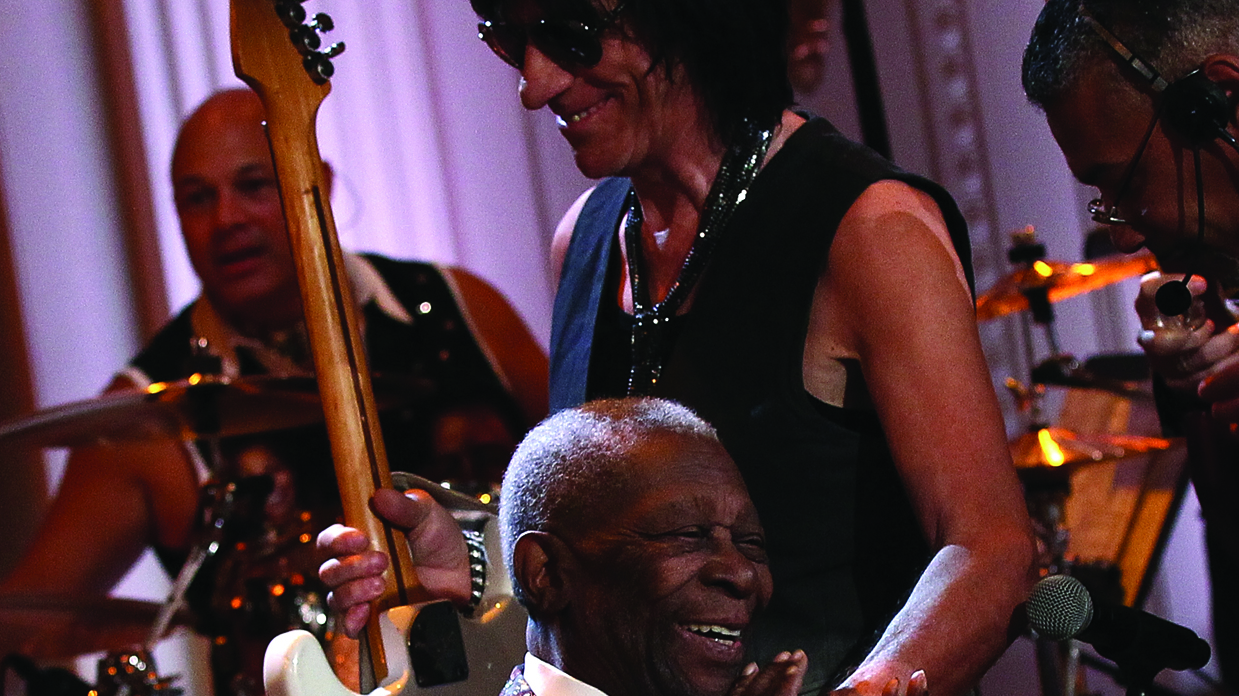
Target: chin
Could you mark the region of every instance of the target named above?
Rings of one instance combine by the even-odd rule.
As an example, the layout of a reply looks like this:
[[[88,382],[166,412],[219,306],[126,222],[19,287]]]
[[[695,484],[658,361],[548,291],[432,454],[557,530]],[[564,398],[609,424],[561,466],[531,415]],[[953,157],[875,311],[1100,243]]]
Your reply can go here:
[[[721,677],[719,672],[708,677],[702,676],[695,679],[686,679],[687,685],[687,695],[692,696],[725,696],[730,689],[739,673],[739,666],[735,669],[725,671],[726,678]]]
[[[575,162],[578,169],[585,177],[596,180],[602,179],[607,177],[620,175],[618,167],[612,166],[607,162],[601,161],[597,158],[592,158],[579,152],[575,152]]]

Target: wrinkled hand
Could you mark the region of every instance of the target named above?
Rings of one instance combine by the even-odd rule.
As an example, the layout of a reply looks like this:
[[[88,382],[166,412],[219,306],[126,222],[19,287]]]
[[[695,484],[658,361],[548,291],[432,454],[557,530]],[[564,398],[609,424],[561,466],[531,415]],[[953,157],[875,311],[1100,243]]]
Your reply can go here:
[[[1154,298],[1157,289],[1166,282],[1183,276],[1151,273],[1142,280],[1140,293],[1136,301],[1136,308],[1144,328],[1137,340],[1149,357],[1152,368],[1161,375],[1168,387],[1179,392],[1196,396],[1212,404],[1214,418],[1230,423],[1239,422],[1239,324],[1216,333],[1212,319],[1194,330],[1158,326],[1158,314]],[[1197,297],[1206,291],[1206,282],[1194,276],[1189,283],[1189,290]]]
[[[459,526],[447,511],[422,491],[411,490],[404,494],[391,490],[378,490],[371,500],[371,508],[385,522],[406,533],[419,581],[430,595],[437,599],[448,599],[462,605],[469,601],[470,587],[467,549]],[[345,635],[356,638],[370,616],[370,602],[378,598],[385,587],[382,575],[391,563],[385,554],[372,549],[362,531],[336,524],[321,532],[317,540],[317,549],[327,559],[319,568],[320,577],[329,588],[328,605],[338,616]]]
[[[916,670],[905,681],[894,677],[888,680],[879,692],[876,683],[862,680],[850,686],[843,687],[831,692],[831,696],[929,696],[929,691],[926,673],[922,670]]]
[[[769,665],[759,669],[756,663],[749,663],[728,692],[728,696],[797,696],[806,672],[807,658],[803,651],[798,650],[793,653],[785,652],[779,653]]]

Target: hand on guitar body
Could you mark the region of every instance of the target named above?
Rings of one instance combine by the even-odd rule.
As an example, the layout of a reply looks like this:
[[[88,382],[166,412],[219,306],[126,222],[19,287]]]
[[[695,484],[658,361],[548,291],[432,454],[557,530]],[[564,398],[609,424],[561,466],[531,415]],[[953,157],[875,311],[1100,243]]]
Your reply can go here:
[[[446,509],[423,491],[411,490],[403,494],[391,489],[380,489],[371,497],[371,508],[383,521],[404,532],[408,541],[418,578],[430,598],[451,600],[459,607],[467,606],[470,596],[470,580],[467,549],[459,525]],[[387,554],[370,549],[366,536],[357,529],[336,524],[321,532],[317,541],[318,549],[327,559],[320,568],[320,577],[331,590],[327,603],[337,613],[346,636],[357,637],[370,616],[370,602],[380,597],[384,588],[382,576],[390,564]]]

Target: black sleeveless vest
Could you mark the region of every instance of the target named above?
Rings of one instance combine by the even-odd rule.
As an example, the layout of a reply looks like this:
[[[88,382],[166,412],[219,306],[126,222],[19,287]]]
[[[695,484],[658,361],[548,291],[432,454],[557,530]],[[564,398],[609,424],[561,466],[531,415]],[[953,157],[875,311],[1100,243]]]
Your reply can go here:
[[[430,451],[429,415],[438,407],[477,398],[497,407],[516,433],[524,431],[523,416],[470,332],[451,289],[439,271],[431,264],[365,256],[413,320],[409,324],[391,317],[372,302],[364,306],[366,350],[374,373],[419,377],[432,389],[428,395],[382,413],[381,426],[391,469],[418,472]],[[195,628],[204,635],[218,638],[212,643],[211,662],[216,694],[238,696],[261,692],[261,659],[264,640],[293,627],[287,607],[266,595],[267,584],[286,580],[280,572],[300,573],[305,578],[298,590],[307,597],[325,597],[326,592],[299,548],[282,549],[277,563],[243,556],[243,545],[257,545],[266,533],[261,505],[266,493],[258,488],[239,497],[241,507],[226,527],[224,550],[202,567],[185,597],[196,616]],[[226,438],[219,443],[225,458],[256,443],[271,451],[293,471],[297,509],[308,515],[307,528],[315,534],[339,515],[339,497],[326,430],[321,424]],[[191,375],[192,304],[162,329],[130,363],[153,381],[178,381]],[[156,548],[156,555],[169,574],[175,577],[185,560],[185,551]],[[266,369],[240,346],[236,354],[242,376],[262,375]],[[233,610],[221,608],[220,594],[245,591],[245,601]]]
[[[867,186],[884,179],[900,180],[931,194],[941,209],[971,285],[970,250],[963,218],[946,192],[928,180],[903,172],[865,147],[847,140],[823,119],[812,119],[797,131],[763,169],[719,239],[690,311],[682,318],[655,395],[682,401],[713,425],[740,468],[766,530],[775,586],[773,600],[759,625],[754,658],[768,660],[781,650],[805,649],[810,661],[804,691],[837,681],[863,657],[902,603],[931,556],[894,466],[882,428],[873,412],[841,409],[818,402],[805,391],[802,376],[803,350],[816,281],[842,217]],[[583,209],[568,250],[556,299],[550,353],[552,411],[608,395],[596,386],[599,367],[592,359],[595,338],[625,336],[611,323],[617,288],[606,289],[608,272],[619,260],[614,243],[629,182],[623,178],[602,181]],[[599,347],[598,354],[627,355],[625,345]]]

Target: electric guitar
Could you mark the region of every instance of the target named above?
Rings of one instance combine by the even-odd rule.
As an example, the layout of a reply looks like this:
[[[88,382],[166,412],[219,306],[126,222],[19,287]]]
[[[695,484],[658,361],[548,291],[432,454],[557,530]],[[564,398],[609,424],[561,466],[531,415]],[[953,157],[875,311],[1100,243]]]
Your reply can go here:
[[[512,667],[524,658],[524,613],[511,601],[479,608],[475,619],[463,619],[449,601],[431,602],[417,578],[406,541],[371,513],[367,504],[375,489],[392,486],[358,320],[330,207],[316,137],[316,118],[334,70],[331,59],[344,49],[339,43],[322,50],[321,33],[332,29],[331,18],[321,13],[308,18],[300,0],[231,0],[231,43],[235,73],[255,91],[266,108],[268,132],[302,298],[346,524],[362,531],[391,561],[384,591],[361,638],[361,689],[375,696],[423,690],[434,694],[492,696],[500,692]],[[264,660],[264,679],[269,696],[347,696],[354,693],[338,681],[319,644],[309,632],[293,631],[277,637],[269,646]],[[419,485],[448,507],[494,512],[482,503],[421,479]]]

